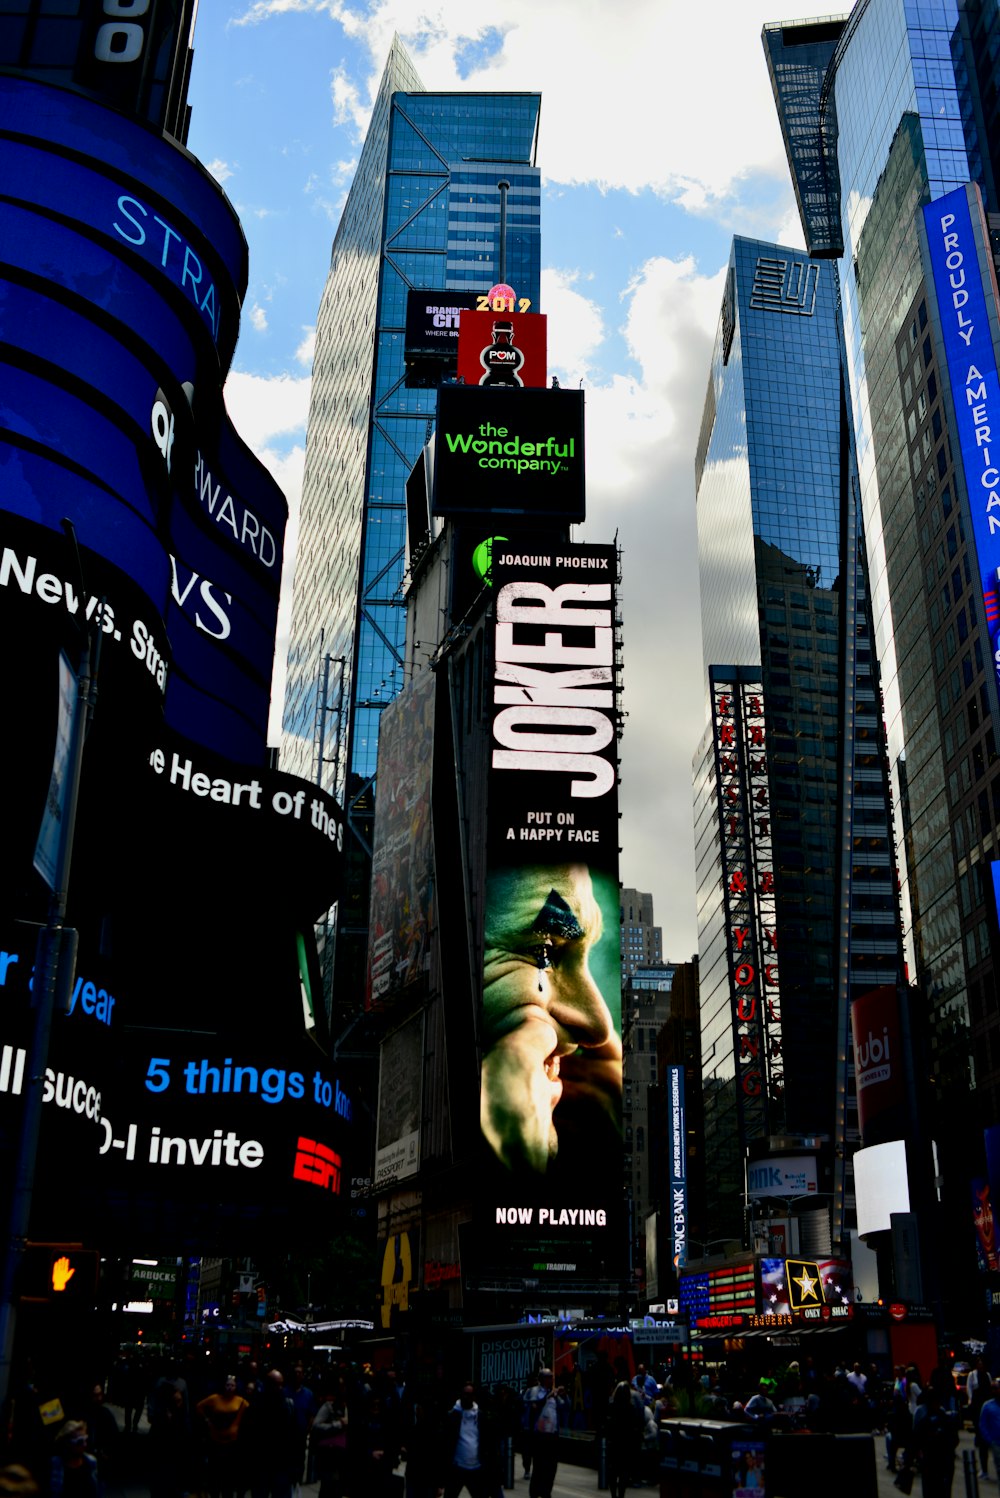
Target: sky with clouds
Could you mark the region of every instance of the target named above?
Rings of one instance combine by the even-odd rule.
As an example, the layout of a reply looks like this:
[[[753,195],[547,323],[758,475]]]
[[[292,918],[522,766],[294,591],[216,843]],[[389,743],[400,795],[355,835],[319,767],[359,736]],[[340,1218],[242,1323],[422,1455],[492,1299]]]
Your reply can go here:
[[[235,423],[284,487],[294,516],[301,484],[314,326],[337,220],[348,190],[393,32],[400,34],[427,89],[541,90],[538,163],[543,175],[541,308],[549,317],[549,365],[565,384],[582,381],[587,392],[588,520],[576,539],[602,542],[616,534],[622,547],[626,730],[622,745],[621,881],[652,892],[666,956],[681,961],[697,950],[690,763],[704,724],[693,465],[730,240],[735,233],[802,247],[760,36],[763,22],[829,13],[829,4],[797,0],[786,14],[753,0],[622,0],[314,0],[213,0],[200,8],[195,37],[190,148],[223,184],[243,223],[250,250],[250,281],[227,401]],[[286,646],[288,609],[278,623]]]

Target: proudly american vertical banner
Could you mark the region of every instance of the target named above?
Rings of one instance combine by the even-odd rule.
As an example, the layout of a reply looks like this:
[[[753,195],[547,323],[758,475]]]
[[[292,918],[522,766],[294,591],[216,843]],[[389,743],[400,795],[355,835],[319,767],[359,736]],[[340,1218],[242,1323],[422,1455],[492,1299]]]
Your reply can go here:
[[[622,1172],[621,1150],[620,921],[618,882],[616,555],[614,547],[557,544],[542,548],[528,554],[509,541],[494,546],[492,572],[494,602],[491,749],[483,942],[481,1117],[485,1199],[482,1204],[485,1262],[510,1274],[551,1272],[595,1279],[617,1278]]]

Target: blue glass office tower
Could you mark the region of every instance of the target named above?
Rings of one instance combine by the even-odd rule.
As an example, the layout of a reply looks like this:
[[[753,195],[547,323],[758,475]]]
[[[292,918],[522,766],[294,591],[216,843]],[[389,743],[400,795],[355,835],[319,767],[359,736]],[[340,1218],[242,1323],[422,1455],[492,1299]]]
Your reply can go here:
[[[843,1171],[846,1142],[857,1133],[848,1066],[849,1005],[858,993],[900,979],[901,954],[879,699],[860,533],[860,505],[834,268],[777,245],[737,238],[733,245],[696,458],[697,506],[704,662],[709,691],[709,725],[694,764],[707,1201],[706,1239],[744,1236],[742,1167],[745,1148],[773,1136],[824,1137],[828,1193],[802,1226],[802,1246],[820,1255],[841,1244],[850,1225],[850,1180]],[[744,754],[732,704],[739,697],[747,717]],[[750,905],[737,897],[752,886]]]
[[[962,1222],[971,1176],[982,1172],[982,1130],[1000,1119],[1000,1018],[996,988],[997,925],[988,866],[1000,851],[1000,760],[997,753],[996,696],[959,447],[950,430],[952,410],[932,288],[927,283],[919,229],[922,207],[972,180],[982,191],[996,257],[996,153],[997,13],[993,0],[860,0],[840,29],[795,22],[764,29],[764,44],[809,249],[838,259],[878,652],[880,657],[902,867],[905,937],[929,1018],[932,1119],[949,1222]],[[953,1257],[947,1283],[977,1305],[972,1237],[952,1232],[940,1235]]]
[[[402,686],[404,617],[405,481],[427,439],[436,411],[436,390],[405,388],[403,356],[407,290],[411,288],[488,292],[499,272],[500,179],[508,180],[506,279],[538,308],[540,264],[540,173],[534,164],[540,104],[538,94],[426,94],[398,38],[391,49],[358,168],[337,232],[317,325],[284,721],[283,767],[300,771],[332,790],[336,779],[352,804],[369,789],[376,770],[379,716]]]
[[[339,911],[339,941],[353,931],[356,950],[339,986],[338,1003],[351,1009],[361,998],[379,715],[403,685],[406,541],[406,479],[433,429],[437,390],[405,388],[403,337],[409,288],[487,292],[499,277],[500,180],[507,180],[506,280],[538,310],[540,266],[540,174],[535,162],[540,103],[538,94],[426,93],[398,37],[391,48],[356,174],[337,231],[317,324],[283,729],[282,765],[337,793],[345,804],[350,832],[348,889]]]
[[[486,292],[500,279],[500,180],[507,180],[506,278],[517,294],[539,307],[540,239],[540,175],[535,163],[540,94],[426,93],[398,37],[393,42],[354,180],[338,227],[317,322],[284,715],[281,764],[336,792],[346,806],[349,829],[349,890],[340,910],[340,932],[361,936],[367,926],[368,877],[380,714],[403,685],[406,548],[406,480],[433,428],[437,389],[406,389],[403,357],[408,289]],[[342,985],[338,1002],[351,1009],[361,997],[360,959]]]

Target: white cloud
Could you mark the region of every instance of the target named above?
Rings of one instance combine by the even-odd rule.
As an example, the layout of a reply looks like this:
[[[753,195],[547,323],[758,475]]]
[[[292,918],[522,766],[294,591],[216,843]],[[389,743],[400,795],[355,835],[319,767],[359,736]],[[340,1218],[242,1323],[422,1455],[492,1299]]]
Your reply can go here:
[[[685,958],[697,949],[691,783],[691,760],[704,724],[694,485],[694,457],[725,271],[703,275],[692,261],[657,257],[645,263],[623,291],[625,339],[639,372],[634,379],[619,374],[606,384],[586,388],[588,508],[584,539],[605,540],[616,534],[623,549],[624,703],[629,714],[622,743],[622,881],[654,893],[666,951],[674,959]]]
[[[339,125],[351,123],[360,137],[364,136],[370,114],[370,103],[366,104],[357,85],[349,76],[345,67],[341,65],[331,71],[331,82],[330,86],[331,98],[334,108],[334,122]]]
[[[279,438],[305,432],[308,414],[310,378],[284,374],[272,378],[235,371],[230,373],[225,386],[226,405],[231,418],[244,440],[257,454],[262,454]]]
[[[268,321],[266,311],[256,302],[251,308],[249,312],[249,321],[256,332],[265,332],[268,328]]]
[[[709,211],[722,197],[738,196],[744,179],[763,173],[787,182],[787,169],[766,73],[759,31],[774,9],[762,0],[721,0],[713,5],[663,7],[662,0],[632,0],[623,8],[577,0],[504,0],[499,9],[494,0],[373,0],[352,10],[338,0],[257,0],[240,19],[249,23],[298,10],[328,14],[348,38],[367,45],[371,67],[364,87],[342,64],[330,76],[336,123],[349,123],[362,139],[394,31],[400,33],[428,89],[540,89],[544,97],[540,156],[547,179],[558,183],[591,183],[637,191],[651,187],[697,213]],[[796,15],[827,14],[830,0],[798,0]],[[469,50],[491,46],[475,69],[465,71]],[[696,59],[712,59],[695,88]]]
[[[588,376],[593,354],[606,336],[602,313],[595,302],[583,296],[575,287],[580,275],[579,271],[543,270],[541,277],[541,305],[547,315],[548,361],[550,370],[558,375],[563,384],[575,385]]]
[[[294,357],[301,366],[311,369],[314,357],[316,338],[316,326],[303,326],[302,330],[304,337],[296,349]]]
[[[219,183],[223,184],[233,176],[234,168],[219,157],[205,164],[206,168]]]

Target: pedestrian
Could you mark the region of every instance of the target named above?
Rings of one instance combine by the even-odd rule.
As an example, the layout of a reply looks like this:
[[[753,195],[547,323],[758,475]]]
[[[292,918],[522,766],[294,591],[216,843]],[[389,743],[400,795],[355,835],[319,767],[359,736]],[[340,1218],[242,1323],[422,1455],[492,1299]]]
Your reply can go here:
[[[551,1373],[547,1370],[540,1370],[536,1375],[536,1383],[524,1391],[523,1399],[522,1425],[523,1431],[521,1450],[524,1479],[530,1478],[532,1462],[534,1424],[541,1406],[551,1389]],[[544,1371],[547,1377],[541,1376]]]
[[[921,1477],[923,1498],[950,1498],[955,1465],[955,1453],[959,1439],[957,1417],[951,1412],[943,1407],[938,1382],[933,1376],[923,1394],[914,1417],[912,1442]]]
[[[348,1399],[345,1380],[341,1377],[336,1382],[335,1386],[326,1392],[313,1421],[310,1431],[310,1453],[319,1481],[319,1498],[342,1498],[347,1481],[348,1463],[348,1434],[349,1422]]]
[[[980,1465],[980,1477],[986,1481],[989,1477],[989,1464],[990,1442],[982,1437],[979,1426],[979,1417],[984,1404],[993,1397],[993,1381],[987,1369],[985,1359],[981,1355],[975,1358],[975,1362],[966,1379],[966,1390],[969,1406],[969,1411],[975,1433],[974,1442]]]
[[[909,1409],[907,1381],[903,1365],[896,1365],[895,1373],[886,1425],[886,1457],[887,1469],[893,1472],[897,1471],[897,1456],[908,1444],[912,1425],[912,1421]]]
[[[292,1401],[298,1435],[298,1453],[296,1481],[310,1481],[310,1475],[307,1470],[307,1456],[309,1431],[318,1409],[318,1403],[312,1389],[306,1385],[304,1364],[298,1360],[293,1366],[291,1380],[287,1390],[288,1396]]]
[[[631,1386],[642,1394],[645,1403],[651,1406],[657,1395],[659,1387],[656,1380],[643,1363],[638,1363],[635,1375],[631,1381]]]
[[[558,1464],[559,1410],[569,1405],[563,1387],[555,1387],[551,1369],[541,1369],[539,1375],[539,1384],[545,1392],[544,1397],[535,1403],[532,1435],[533,1459],[528,1498],[550,1498]]]
[[[356,1474],[358,1498],[387,1498],[392,1491],[394,1471],[399,1459],[399,1451],[395,1443],[397,1424],[392,1418],[387,1418],[379,1396],[373,1394],[363,1415],[356,1445]],[[352,1498],[355,1490],[351,1487]]]
[[[492,1498],[499,1480],[495,1429],[491,1420],[476,1401],[473,1386],[466,1384],[455,1404],[446,1416],[444,1432],[444,1454],[447,1470],[443,1491],[445,1498],[457,1498],[463,1490],[467,1490],[471,1498]]]
[[[99,1498],[97,1459],[87,1451],[88,1431],[85,1422],[71,1420],[64,1423],[56,1435],[50,1471],[49,1493],[55,1498]]]
[[[88,1448],[97,1459],[99,1471],[104,1482],[116,1467],[122,1438],[116,1417],[105,1402],[103,1384],[96,1383],[91,1387],[90,1395],[82,1412],[88,1431]]]
[[[641,1393],[623,1380],[615,1388],[610,1397],[606,1425],[607,1474],[611,1498],[623,1498],[631,1479],[639,1470],[644,1428],[645,1407]]]
[[[201,1400],[196,1408],[202,1423],[205,1447],[206,1485],[211,1498],[237,1498],[242,1488],[239,1461],[238,1437],[242,1418],[249,1406],[247,1400],[237,1393],[236,1376],[231,1374],[226,1377],[222,1389]]]
[[[149,1443],[151,1456],[149,1478],[151,1498],[181,1498],[198,1488],[197,1476],[198,1464],[195,1444],[183,1392],[176,1386],[150,1426]]]
[[[993,1381],[991,1396],[982,1404],[979,1414],[977,1432],[993,1453],[995,1474],[1000,1474],[1000,1381]],[[984,1476],[989,1476],[984,1470]]]
[[[405,1400],[402,1433],[403,1442],[402,1453],[405,1458],[405,1498],[436,1498],[441,1486],[438,1479],[444,1464],[441,1452],[441,1438],[439,1424],[429,1403],[419,1396]]]
[[[241,1420],[239,1436],[241,1464],[248,1475],[252,1498],[291,1498],[293,1485],[301,1474],[302,1460],[298,1429],[293,1401],[285,1391],[283,1376],[279,1369],[271,1369],[262,1381],[260,1392]]]

